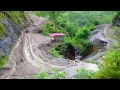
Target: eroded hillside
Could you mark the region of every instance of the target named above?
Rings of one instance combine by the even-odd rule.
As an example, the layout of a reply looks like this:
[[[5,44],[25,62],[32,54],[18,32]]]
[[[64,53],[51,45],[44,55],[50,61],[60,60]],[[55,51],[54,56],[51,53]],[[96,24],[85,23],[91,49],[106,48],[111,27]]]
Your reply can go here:
[[[1,61],[3,57],[4,58],[8,56],[11,52],[11,50],[13,46],[16,41],[20,36],[22,31],[23,31],[23,29],[29,26],[30,26],[31,22],[33,22],[29,19],[29,15],[25,12],[21,11],[1,11],[0,14],[0,59]]]

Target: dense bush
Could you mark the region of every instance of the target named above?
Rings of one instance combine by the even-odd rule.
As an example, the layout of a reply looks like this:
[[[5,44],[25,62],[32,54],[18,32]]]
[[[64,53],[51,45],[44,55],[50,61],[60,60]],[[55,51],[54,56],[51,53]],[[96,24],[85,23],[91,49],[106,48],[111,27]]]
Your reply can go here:
[[[89,51],[87,51],[91,46],[91,44],[89,40],[89,36],[91,35],[90,29],[88,27],[84,26],[84,27],[78,29],[78,33],[76,33],[75,42],[76,40],[77,45],[83,46],[81,48],[80,46],[80,51],[83,56],[84,56],[89,53],[86,53]]]
[[[56,50],[58,50],[60,53],[61,54],[65,56],[70,50],[70,49],[74,48],[73,47],[71,43],[63,42],[65,43],[58,43],[60,44],[56,45],[56,48],[55,46]]]
[[[89,37],[88,36],[90,35],[90,29],[86,27],[81,27],[83,28],[79,28],[77,33],[76,34],[76,38],[79,39],[83,39],[81,38],[85,39]]]
[[[50,33],[54,33],[55,32],[55,28],[53,24],[53,22],[49,22],[47,23],[42,27],[42,31],[44,32],[41,32],[45,35],[49,35]]]
[[[100,66],[100,67],[99,71],[91,78],[104,79],[119,79],[120,77],[120,47],[118,47],[118,48],[113,50],[112,48],[112,50],[108,52],[107,56],[106,56],[102,58],[103,62]]]
[[[64,53],[62,54],[66,53],[67,48],[66,50],[67,44],[65,43],[69,43],[76,48],[76,47],[80,49],[81,54],[84,56],[88,54],[89,53],[88,50],[91,46],[91,43],[89,41],[89,36],[90,36],[92,31],[96,29],[96,25],[103,24],[105,24],[112,23],[112,19],[116,14],[116,12],[112,11],[107,11],[109,12],[103,11],[65,11],[67,12],[63,11],[44,11],[46,12],[40,11],[41,12],[35,11],[34,13],[39,16],[43,16],[48,18],[51,21],[44,25],[42,29],[43,30],[43,34],[45,35],[49,35],[51,33],[58,32],[65,33],[66,35],[65,42],[61,43],[60,48],[61,46],[60,52]]]

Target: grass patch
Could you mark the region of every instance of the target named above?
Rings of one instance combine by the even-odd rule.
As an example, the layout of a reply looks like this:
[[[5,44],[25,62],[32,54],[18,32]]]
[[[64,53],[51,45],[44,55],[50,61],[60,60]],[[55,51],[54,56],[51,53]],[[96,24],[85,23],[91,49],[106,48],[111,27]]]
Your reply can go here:
[[[6,32],[6,30],[1,22],[0,23],[0,37],[4,36]]]
[[[36,75],[35,74],[35,79],[47,79],[48,77],[48,73],[45,71],[41,71],[41,72]]]
[[[90,63],[97,64],[99,63],[95,61],[90,59],[91,60],[87,60],[84,62]]]
[[[0,13],[0,18],[6,19],[7,17],[4,13]]]
[[[2,68],[6,63],[8,59],[8,56],[2,56],[0,59],[0,68]]]
[[[76,79],[91,79],[91,77],[96,73],[94,71],[85,69],[86,68],[80,68],[82,69],[78,69],[76,75],[73,77]]]
[[[19,11],[11,11],[10,16],[11,19],[17,24],[21,24],[22,21],[27,20],[27,14],[25,13],[23,13]]]
[[[59,70],[54,70],[54,73],[52,74],[50,78],[53,79],[65,79],[65,78],[67,74],[68,73],[61,71],[63,72],[57,71]]]
[[[50,73],[45,71],[44,70],[39,73],[36,75],[35,74],[35,79],[65,79],[65,78],[67,74],[66,72],[61,71],[61,72],[55,69],[56,70],[52,70],[53,73],[52,74],[48,74]]]
[[[62,57],[62,55],[60,55],[59,51],[58,51],[54,48],[52,48],[48,51],[55,57]]]

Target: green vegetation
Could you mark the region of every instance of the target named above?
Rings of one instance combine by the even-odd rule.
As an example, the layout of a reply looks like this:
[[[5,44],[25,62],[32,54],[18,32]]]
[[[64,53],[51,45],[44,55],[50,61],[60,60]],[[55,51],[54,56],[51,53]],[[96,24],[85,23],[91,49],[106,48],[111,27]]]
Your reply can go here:
[[[6,19],[7,17],[4,13],[0,12],[0,18]]]
[[[48,51],[55,57],[60,57],[61,56],[59,52],[60,51],[58,51],[54,48],[52,48]]]
[[[51,71],[54,73],[50,74],[49,75],[49,71],[48,74],[46,71],[42,71],[36,75],[35,74],[35,79],[65,79],[65,78],[67,74],[67,73],[62,71],[62,72],[59,71],[55,69],[56,70]]]
[[[2,68],[6,63],[8,59],[8,56],[1,56],[0,61],[0,68]]]
[[[116,17],[115,15],[112,21],[112,24],[116,26],[120,26],[115,24],[117,24],[116,21],[120,15],[120,11],[117,11]]]
[[[4,36],[6,32],[6,30],[2,23],[0,23],[0,37]]]
[[[119,27],[115,27],[113,30],[114,34],[114,37],[112,34],[112,38],[116,39],[117,43],[118,44],[114,45],[114,47],[109,49],[108,51],[107,49],[106,56],[103,57],[102,60],[103,61],[102,64],[100,64],[98,72],[96,72],[96,74],[92,76],[92,78],[103,79],[119,79],[120,77],[120,38],[119,40],[120,34],[120,28]]]
[[[91,35],[91,32],[96,29],[96,25],[103,24],[105,24],[112,23],[112,19],[116,14],[116,12],[112,11],[35,11],[34,13],[39,16],[41,16],[45,17],[49,19],[49,22],[45,24],[42,28],[43,34],[46,35],[50,35],[48,34],[58,32],[63,33],[67,34],[66,35],[65,42],[59,44],[60,47],[61,45],[61,48],[55,48],[61,52],[59,53],[63,52],[67,52],[67,44],[65,43],[70,43],[75,48],[79,48],[79,50],[83,56],[86,56],[88,54],[88,50],[91,46],[91,44],[88,39]],[[64,51],[61,51],[62,50]]]
[[[75,48],[79,48],[80,53],[84,56],[88,54],[89,48],[90,48],[92,44],[89,41],[89,37],[91,36],[91,32],[96,29],[96,25],[103,24],[111,24],[115,25],[116,22],[115,21],[118,17],[120,15],[120,11],[116,12],[117,11],[73,11],[60,12],[56,11],[48,12],[49,11],[44,12],[40,11],[42,12],[34,12],[38,14],[36,15],[47,17],[50,21],[42,28],[44,36],[45,35],[49,35],[50,33],[57,32],[61,32],[66,34],[65,41],[56,45],[54,50],[60,51],[59,52],[59,53],[64,55],[69,51],[68,48],[69,45],[73,46]],[[74,78],[81,79],[119,79],[120,77],[120,39],[120,29],[119,27],[115,27],[112,34],[111,35],[112,38],[116,39],[117,42],[116,45],[106,51],[106,57],[105,55],[102,59],[102,63],[99,65],[99,69],[97,72],[89,71],[91,70],[81,69],[77,70],[77,73]],[[98,64],[97,63],[91,60],[86,61]]]
[[[104,79],[119,79],[120,77],[120,47],[118,50],[110,51],[107,55],[107,56],[102,59],[103,61],[103,62],[100,66],[100,67],[99,71],[91,78]]]
[[[45,24],[42,28],[43,32],[41,32],[45,35],[48,35],[53,32],[55,32],[55,27],[54,27],[52,22],[49,22]]]
[[[64,56],[65,56],[70,52],[71,51],[69,50],[74,51],[74,45],[73,47],[72,43],[68,42],[64,42],[57,44],[55,47],[55,48],[58,52],[59,51],[60,54]]]
[[[17,24],[20,24],[20,17],[19,19],[20,15],[20,12],[18,11],[11,11],[11,12],[10,16],[11,14],[10,18]]]
[[[11,19],[17,24],[22,24],[20,23],[24,21],[27,20],[27,14],[19,11],[11,11],[10,16]]]
[[[85,69],[86,68],[80,68],[82,69],[78,69],[76,75],[73,77],[76,79],[89,79],[96,73],[94,71]]]
[[[77,30],[79,31],[77,32],[75,37],[76,43],[76,44],[78,47],[82,46],[80,49],[81,54],[84,56],[88,54],[87,52],[91,46],[92,45],[89,41],[89,37],[91,33],[90,30],[90,29],[85,26],[86,27],[83,27]]]
[[[25,28],[27,25],[22,22],[24,22],[29,19],[28,18],[27,15],[28,17],[27,13],[20,11],[5,11],[7,12],[3,11],[5,12],[0,12],[0,19],[7,19],[5,20],[10,19],[16,24],[19,25],[23,28]],[[0,37],[4,36],[6,32],[6,30],[2,22],[0,22]]]
[[[63,72],[57,71],[59,70],[54,70],[52,75],[49,77],[52,79],[65,79],[65,78],[67,74],[68,73],[61,71]]]
[[[35,76],[36,79],[47,79],[48,77],[48,76],[47,72],[43,71],[42,71],[36,75]]]
[[[58,43],[60,44],[55,45],[55,47],[50,49],[49,52],[55,57],[59,57],[63,55],[65,56],[70,50],[70,49],[79,48],[80,53],[82,56],[86,56],[89,52],[89,48],[90,48],[92,44],[89,41],[89,37],[91,36],[91,32],[96,29],[96,26],[102,24],[111,24],[115,25],[116,22],[115,21],[118,17],[120,14],[120,10],[119,12],[113,11],[35,11],[34,13],[38,16],[42,16],[48,18],[48,22],[42,27],[42,34],[47,35],[47,36],[51,33],[57,33],[55,32],[67,34],[66,35],[64,42]],[[73,77],[76,79],[120,79],[120,29],[119,27],[115,27],[112,34],[108,36],[110,36],[115,39],[116,39],[117,42],[116,45],[106,51],[106,55],[103,57],[102,58],[102,62],[99,66],[99,70],[96,72],[90,70],[84,69],[86,68],[79,69],[76,71],[76,75]],[[1,18],[6,19],[10,19],[16,24],[24,27],[26,26],[23,22],[27,20],[27,15],[25,12],[17,11],[9,11],[8,13],[4,12],[0,12],[0,20]],[[35,76],[36,79],[63,79],[66,77],[67,73],[65,72],[61,72],[57,70],[53,70],[52,73],[52,75],[50,72],[42,71],[36,75]],[[3,23],[1,21],[0,23],[0,37],[4,36],[6,33],[6,28],[5,28]],[[2,68],[6,63],[8,59],[8,56],[2,56],[0,59],[0,68]],[[94,63],[96,64],[98,63],[91,60],[87,60],[86,62]]]
[[[97,64],[99,63],[93,60],[86,60],[85,62],[90,63]]]

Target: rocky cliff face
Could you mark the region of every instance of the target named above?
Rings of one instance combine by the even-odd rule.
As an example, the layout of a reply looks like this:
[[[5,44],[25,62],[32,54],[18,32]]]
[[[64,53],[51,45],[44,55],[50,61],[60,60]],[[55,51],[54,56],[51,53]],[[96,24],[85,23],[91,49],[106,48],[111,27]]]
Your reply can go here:
[[[0,57],[2,56],[9,55],[11,52],[12,47],[21,34],[22,31],[31,24],[31,19],[30,21],[29,16],[27,12],[13,11],[1,11],[0,14],[0,25],[1,23],[0,30],[1,35],[0,38]],[[4,34],[3,32],[4,30]]]

